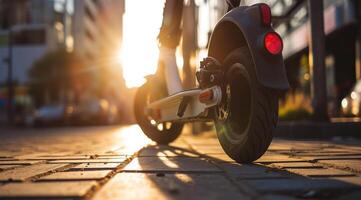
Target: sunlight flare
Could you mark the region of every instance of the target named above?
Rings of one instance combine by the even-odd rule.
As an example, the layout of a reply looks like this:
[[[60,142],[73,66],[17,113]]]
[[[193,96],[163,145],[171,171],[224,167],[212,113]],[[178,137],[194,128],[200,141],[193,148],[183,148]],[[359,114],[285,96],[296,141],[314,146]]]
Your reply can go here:
[[[126,0],[126,11],[124,17],[124,38],[121,50],[118,53],[118,60],[120,60],[122,64],[125,81],[128,88],[133,87],[137,87],[144,83],[144,76],[155,73],[157,66],[157,62],[159,53],[157,39],[162,19],[162,11],[164,4],[164,0],[151,0],[153,1],[146,0],[136,1]]]

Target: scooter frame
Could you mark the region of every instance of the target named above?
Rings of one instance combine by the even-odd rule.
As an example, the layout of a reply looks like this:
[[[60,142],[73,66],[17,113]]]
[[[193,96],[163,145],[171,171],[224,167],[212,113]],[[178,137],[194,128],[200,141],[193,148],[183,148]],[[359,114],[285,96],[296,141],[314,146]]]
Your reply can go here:
[[[196,88],[188,90],[183,90],[183,89],[179,74],[174,50],[166,48],[160,48],[160,60],[165,64],[165,80],[169,96],[151,103],[146,108],[146,114],[150,116],[158,123],[180,121],[186,122],[187,121],[193,121],[199,119],[207,119],[208,115],[208,108],[218,105],[221,101],[222,97],[222,91],[219,85],[204,89]]]

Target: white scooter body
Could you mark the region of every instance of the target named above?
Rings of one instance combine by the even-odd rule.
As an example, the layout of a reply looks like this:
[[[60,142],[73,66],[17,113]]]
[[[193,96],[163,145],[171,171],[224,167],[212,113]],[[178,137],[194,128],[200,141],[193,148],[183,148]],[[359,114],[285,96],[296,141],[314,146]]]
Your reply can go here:
[[[180,120],[185,121],[190,121],[199,118],[205,117],[207,114],[207,109],[220,103],[222,96],[222,92],[220,86],[215,86],[203,90],[198,88],[187,90],[183,90],[181,81],[176,62],[175,50],[167,48],[162,47],[160,50],[160,60],[164,63],[165,69],[165,79],[169,96],[163,99],[150,103],[146,108],[146,112],[158,123]]]

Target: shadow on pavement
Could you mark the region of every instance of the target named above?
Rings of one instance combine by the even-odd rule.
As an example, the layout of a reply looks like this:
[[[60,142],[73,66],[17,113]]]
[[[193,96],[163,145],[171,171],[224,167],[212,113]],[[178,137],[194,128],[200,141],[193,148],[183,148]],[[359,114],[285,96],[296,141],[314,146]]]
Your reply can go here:
[[[343,181],[334,177],[326,177],[314,178],[303,176],[284,170],[255,163],[251,164],[240,164],[233,162],[228,162],[218,158],[209,156],[182,148],[173,146],[148,146],[142,150],[137,158],[139,166],[127,171],[141,172],[145,173],[146,178],[151,181],[156,190],[168,198],[175,199],[232,199],[249,197],[253,199],[276,199],[292,197],[304,199],[337,199],[341,196],[345,198],[348,193],[347,199],[358,199],[360,196],[359,192],[354,198],[353,191],[360,191],[360,186]]]

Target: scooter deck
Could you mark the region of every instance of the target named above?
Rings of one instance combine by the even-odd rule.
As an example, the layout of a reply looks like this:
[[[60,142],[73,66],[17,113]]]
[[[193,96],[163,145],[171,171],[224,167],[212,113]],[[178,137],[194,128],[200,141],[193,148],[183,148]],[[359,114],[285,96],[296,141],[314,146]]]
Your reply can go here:
[[[156,109],[162,109],[174,106],[175,105],[179,105],[183,98],[187,96],[198,96],[202,90],[200,89],[189,89],[191,90],[186,90],[172,95],[160,100],[153,102],[147,106],[149,107],[147,108]]]
[[[219,100],[215,99],[211,102],[207,104],[199,101],[199,97],[204,90],[196,88],[197,89],[192,89],[180,92],[154,102],[150,103],[147,107],[148,111],[152,111],[154,114],[154,110],[158,115],[157,122],[162,122],[180,120],[189,120],[200,117],[204,118],[207,114],[207,108],[215,105]],[[217,90],[217,87],[205,89],[208,90]]]

